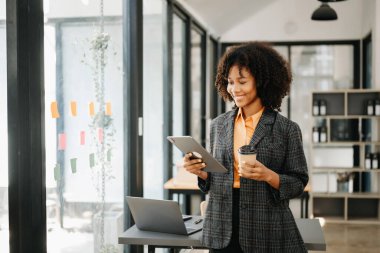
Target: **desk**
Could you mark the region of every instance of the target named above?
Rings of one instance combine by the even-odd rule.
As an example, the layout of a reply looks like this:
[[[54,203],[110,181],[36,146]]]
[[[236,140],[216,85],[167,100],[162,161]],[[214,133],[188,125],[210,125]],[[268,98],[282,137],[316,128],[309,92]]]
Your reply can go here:
[[[202,231],[196,233],[189,236],[152,232],[139,230],[136,226],[132,226],[132,227],[120,235],[118,239],[119,244],[148,245],[148,252],[151,253],[155,252],[155,248],[203,248],[200,241],[202,235]],[[318,219],[295,219],[297,225],[305,244],[306,250],[322,251],[326,251],[326,245],[322,230]]]
[[[183,210],[185,214],[191,214],[191,195],[200,195],[202,201],[205,200],[205,194],[199,189],[197,184],[192,185],[188,184],[174,184],[174,182],[173,178],[170,178],[164,185],[164,189],[168,190],[169,195],[169,199],[173,199],[173,195],[176,194],[183,194],[185,197],[185,210]],[[179,198],[178,201],[179,203]]]
[[[195,185],[183,184],[185,185],[178,184],[174,184],[173,178],[170,178],[164,185],[164,189],[168,190],[169,195],[169,199],[173,199],[173,194],[183,194],[185,197],[185,210],[183,210],[185,214],[191,214],[191,195],[192,195],[196,194],[201,196],[202,201],[205,200],[205,194],[199,190],[198,185],[194,184]],[[299,196],[301,203],[300,202],[301,210],[300,212],[301,218],[308,218],[309,193],[310,189],[311,191],[311,186],[308,184],[305,188],[303,193]],[[179,202],[179,198],[177,201]]]

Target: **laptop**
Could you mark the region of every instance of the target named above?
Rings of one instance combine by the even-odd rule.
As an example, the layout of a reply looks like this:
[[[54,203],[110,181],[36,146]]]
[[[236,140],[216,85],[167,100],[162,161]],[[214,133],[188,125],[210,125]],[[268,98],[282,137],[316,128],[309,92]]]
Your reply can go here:
[[[187,219],[182,216],[178,203],[170,200],[158,200],[127,196],[126,199],[136,225],[138,229],[148,231],[184,235],[190,235],[199,231],[202,230],[202,222],[198,219],[189,219],[185,224],[184,219]]]

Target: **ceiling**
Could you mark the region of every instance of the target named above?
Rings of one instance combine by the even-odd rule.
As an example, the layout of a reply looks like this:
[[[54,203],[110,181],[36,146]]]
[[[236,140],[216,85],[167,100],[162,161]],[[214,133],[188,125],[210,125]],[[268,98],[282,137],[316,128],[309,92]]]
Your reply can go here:
[[[184,3],[189,6],[196,11],[199,16],[218,34],[222,34],[240,23],[271,4],[280,0],[183,0]]]

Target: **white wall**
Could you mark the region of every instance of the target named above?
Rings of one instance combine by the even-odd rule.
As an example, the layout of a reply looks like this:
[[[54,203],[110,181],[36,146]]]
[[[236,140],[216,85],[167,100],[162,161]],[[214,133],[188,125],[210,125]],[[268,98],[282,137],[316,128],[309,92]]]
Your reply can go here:
[[[362,32],[363,0],[352,0],[329,4],[336,10],[338,17],[338,21],[311,21],[312,12],[319,7],[320,2],[313,0],[277,0],[259,11],[255,14],[221,35],[221,41],[242,41],[257,40],[280,41],[288,41],[329,40],[339,40],[358,39],[362,37]]]
[[[362,1],[363,5],[362,14],[362,36],[360,37],[364,37],[366,36],[370,33],[373,28],[375,20],[374,20],[376,15],[375,14],[376,9],[375,8],[376,4],[376,0],[364,0],[366,1]]]

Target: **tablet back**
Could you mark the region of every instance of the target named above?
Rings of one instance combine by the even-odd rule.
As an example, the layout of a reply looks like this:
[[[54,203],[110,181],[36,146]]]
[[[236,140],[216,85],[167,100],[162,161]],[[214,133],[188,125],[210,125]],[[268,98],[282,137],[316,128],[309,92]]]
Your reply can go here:
[[[215,172],[226,173],[227,169],[220,163],[204,148],[194,139],[190,136],[169,136],[166,138],[185,154],[190,152],[193,153],[195,152],[199,154],[203,160],[205,162],[206,166],[203,170],[207,172]]]

